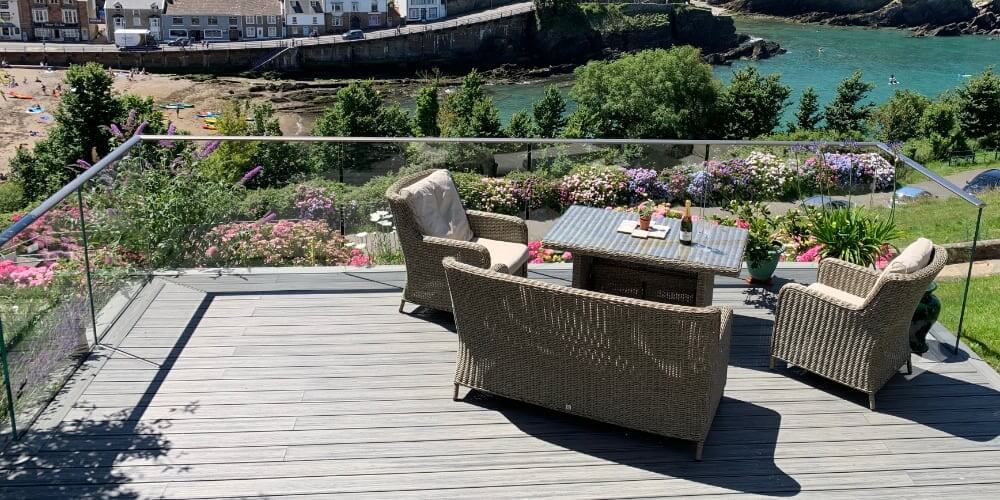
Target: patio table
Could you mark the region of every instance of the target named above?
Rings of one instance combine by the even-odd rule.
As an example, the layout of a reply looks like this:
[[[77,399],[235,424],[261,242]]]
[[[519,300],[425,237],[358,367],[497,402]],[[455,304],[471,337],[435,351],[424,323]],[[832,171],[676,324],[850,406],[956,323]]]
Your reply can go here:
[[[701,221],[695,221],[692,246],[679,243],[680,219],[654,219],[652,223],[671,227],[666,239],[640,239],[616,230],[623,220],[638,220],[638,214],[574,205],[569,208],[543,238],[544,246],[573,252],[573,287],[660,302],[702,307],[711,305],[715,275],[738,276],[741,270],[744,250],[748,237],[747,230]]]

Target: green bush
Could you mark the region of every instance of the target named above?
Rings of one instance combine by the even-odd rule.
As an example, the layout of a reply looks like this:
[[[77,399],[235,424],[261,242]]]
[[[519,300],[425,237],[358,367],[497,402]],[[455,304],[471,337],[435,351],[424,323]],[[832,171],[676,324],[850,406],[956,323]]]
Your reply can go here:
[[[23,185],[16,181],[7,181],[0,184],[0,212],[16,212],[25,208],[27,203],[25,196]]]
[[[874,213],[861,208],[856,209],[816,210],[813,222],[813,235],[818,243],[823,245],[821,256],[835,258],[866,267],[874,265],[880,255],[884,253],[884,247],[899,236],[899,232],[892,220],[883,219]]]

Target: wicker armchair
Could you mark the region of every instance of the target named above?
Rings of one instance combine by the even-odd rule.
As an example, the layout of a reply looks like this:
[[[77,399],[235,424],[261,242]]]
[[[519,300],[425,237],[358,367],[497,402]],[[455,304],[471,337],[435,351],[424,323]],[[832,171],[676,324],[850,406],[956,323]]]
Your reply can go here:
[[[831,258],[820,261],[817,284],[809,287],[798,284],[787,284],[780,290],[772,340],[770,365],[773,369],[776,358],[868,394],[870,409],[875,409],[875,393],[905,364],[908,373],[912,372],[908,331],[910,322],[921,296],[946,263],[947,253],[941,246],[934,246],[933,256],[927,266],[911,274],[884,273]]]
[[[526,250],[528,235],[525,221],[517,217],[470,210],[465,212],[474,237],[474,241],[467,241],[430,236],[422,234],[416,215],[400,191],[432,174],[435,170],[428,170],[401,178],[387,189],[386,196],[395,220],[397,231],[404,257],[407,274],[407,280],[399,310],[408,302],[444,311],[452,311],[452,304],[441,262],[444,257],[454,257],[461,261],[478,267],[487,268],[493,266],[490,249],[475,240],[482,239],[524,245]],[[504,270],[522,276],[527,276],[527,261],[518,268]]]
[[[459,341],[454,396],[457,400],[460,385],[543,407],[633,429],[696,442],[698,460],[725,387],[730,346],[731,309],[718,307],[696,308],[609,295],[507,275],[445,259],[444,265],[453,301]]]

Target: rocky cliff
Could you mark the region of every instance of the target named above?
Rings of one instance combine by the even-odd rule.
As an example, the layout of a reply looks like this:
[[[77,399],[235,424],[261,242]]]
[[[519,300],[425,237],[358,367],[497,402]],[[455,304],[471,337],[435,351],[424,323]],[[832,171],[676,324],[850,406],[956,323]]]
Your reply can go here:
[[[805,22],[819,22],[840,25],[857,25],[879,27],[913,28],[917,34],[943,36],[965,34],[1000,34],[1000,0],[799,0],[795,1],[777,0],[707,0],[710,4],[723,6],[736,11],[793,18]]]

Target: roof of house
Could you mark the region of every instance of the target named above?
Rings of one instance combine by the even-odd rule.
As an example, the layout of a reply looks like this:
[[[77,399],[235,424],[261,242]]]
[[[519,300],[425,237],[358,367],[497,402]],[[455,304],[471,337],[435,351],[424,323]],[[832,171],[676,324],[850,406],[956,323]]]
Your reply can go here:
[[[172,0],[172,4],[167,7],[167,14],[174,15],[209,15],[232,16],[263,15],[281,15],[281,2],[276,0]]]
[[[290,0],[290,7],[293,13],[298,14],[308,13],[317,14],[322,14],[323,12],[322,3],[312,3],[308,0]],[[310,10],[313,12],[306,12]]]
[[[106,0],[105,5],[106,10],[111,11],[119,5],[124,9],[151,9],[154,4],[163,12],[167,0]]]

